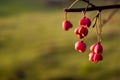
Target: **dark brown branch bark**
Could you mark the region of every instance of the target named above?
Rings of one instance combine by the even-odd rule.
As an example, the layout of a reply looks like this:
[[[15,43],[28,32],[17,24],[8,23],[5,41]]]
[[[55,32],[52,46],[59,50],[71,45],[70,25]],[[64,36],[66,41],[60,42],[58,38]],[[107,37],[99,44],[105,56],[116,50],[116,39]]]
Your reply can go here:
[[[101,6],[89,7],[89,9],[88,7],[86,11],[92,11],[99,10],[99,11],[108,9],[112,9],[117,8],[115,9],[120,8],[120,4],[117,5],[113,5]],[[73,8],[69,9],[64,9],[65,12],[80,12],[85,10],[86,8]]]

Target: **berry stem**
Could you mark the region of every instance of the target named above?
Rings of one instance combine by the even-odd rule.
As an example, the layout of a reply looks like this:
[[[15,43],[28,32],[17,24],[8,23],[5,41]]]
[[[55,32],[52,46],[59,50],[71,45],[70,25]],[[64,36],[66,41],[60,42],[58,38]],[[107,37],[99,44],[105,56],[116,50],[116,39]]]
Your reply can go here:
[[[102,30],[101,17],[101,11],[99,11],[99,21],[98,19],[99,23],[99,40],[101,43],[102,35],[101,37]]]
[[[93,18],[95,19],[94,23],[92,27],[94,28],[96,25],[97,21],[97,17]],[[92,21],[93,23],[93,20]]]
[[[84,41],[84,38],[82,38],[81,41]]]
[[[92,27],[94,28],[95,27],[99,16],[99,12],[97,12],[96,16],[93,17],[92,22],[94,21],[94,23]]]
[[[98,17],[95,18],[97,18],[96,23],[97,23],[95,27],[96,27],[96,31],[98,42],[100,41],[99,37],[99,33],[98,22]]]
[[[85,14],[87,12],[83,11],[82,10],[83,17],[86,17]]]
[[[97,14],[93,17],[92,21],[94,21],[94,19],[96,19],[99,15],[98,11]]]
[[[82,11],[83,15],[83,17],[85,17],[87,9],[88,9],[89,5],[89,3],[87,3],[87,5],[84,11]]]
[[[100,33],[102,33],[102,26],[101,19],[102,21],[101,16],[101,12],[100,12],[99,16],[100,28]]]
[[[96,27],[96,32],[98,40],[98,42],[101,42],[101,22],[100,15],[100,11],[98,11],[96,17],[96,25],[95,23]]]
[[[87,5],[85,9],[84,14],[86,14],[86,12],[90,4],[88,2]]]
[[[67,20],[67,12],[65,12],[64,15],[64,20]]]

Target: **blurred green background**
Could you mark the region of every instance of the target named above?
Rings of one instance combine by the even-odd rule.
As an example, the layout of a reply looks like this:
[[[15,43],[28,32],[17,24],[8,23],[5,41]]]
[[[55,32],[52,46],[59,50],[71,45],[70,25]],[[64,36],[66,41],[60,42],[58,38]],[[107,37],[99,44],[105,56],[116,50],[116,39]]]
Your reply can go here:
[[[103,52],[104,60],[96,64],[91,63],[88,59],[88,54],[90,53],[89,48],[91,45],[97,41],[96,32],[95,34],[95,29],[90,27],[88,36],[84,39],[87,45],[87,51],[84,53],[80,53],[74,50],[74,43],[79,40],[75,34],[74,33],[74,29],[78,26],[78,22],[81,17],[82,17],[82,13],[68,13],[68,19],[73,23],[74,27],[68,31],[67,32],[62,29],[61,24],[64,19],[64,15],[63,8],[67,7],[71,4],[73,0],[0,0],[0,80],[119,80],[120,78],[120,62],[119,64],[120,57],[119,59],[120,53],[120,17],[120,11],[119,11],[103,26],[102,39],[102,44],[104,48],[104,54]],[[89,0],[93,3],[97,5],[105,5],[114,4],[115,0]],[[102,12],[102,19],[105,20],[107,19],[113,10],[106,10]],[[96,11],[91,11],[93,12],[87,12],[87,16],[92,19],[96,13]],[[73,7],[84,7],[85,3],[82,2],[77,4]],[[120,3],[120,1],[118,0],[117,4],[118,3]]]

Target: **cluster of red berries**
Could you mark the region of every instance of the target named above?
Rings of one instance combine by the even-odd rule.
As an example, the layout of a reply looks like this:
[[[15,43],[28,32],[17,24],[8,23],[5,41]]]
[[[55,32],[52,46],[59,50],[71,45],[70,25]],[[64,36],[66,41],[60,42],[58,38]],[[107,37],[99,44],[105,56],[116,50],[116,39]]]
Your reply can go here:
[[[81,12],[83,12],[83,16],[79,21],[79,26],[75,28],[74,32],[80,40],[81,41],[77,41],[75,44],[75,50],[76,50],[81,53],[85,52],[87,47],[85,41],[84,43],[84,39],[88,34],[88,29],[91,25],[91,20],[85,15],[87,10],[90,4],[93,8],[93,5],[88,1],[90,0],[84,1],[84,0],[82,1],[87,2],[87,5],[84,11]],[[102,60],[103,60],[103,55],[102,57],[103,49],[103,48],[101,44],[101,35],[102,29],[101,25],[102,27],[101,22],[101,10],[98,10],[97,15],[95,15],[95,17],[93,19],[94,24],[92,26],[93,28],[96,27],[96,30],[98,41],[99,42],[95,43],[90,47],[89,60],[90,61],[94,63],[96,63]],[[65,19],[62,24],[62,26],[63,30],[67,31],[74,26],[72,24],[67,18],[67,12],[65,12]],[[79,0],[75,0],[70,6],[69,9],[73,7]]]
[[[97,63],[99,61],[103,60],[102,51],[103,53],[103,48],[101,44],[101,43],[98,42],[94,44],[90,47],[91,54],[90,52],[89,56],[89,60],[95,63]]]
[[[85,52],[86,50],[86,44],[83,40],[83,38],[87,36],[88,34],[88,28],[89,28],[91,24],[91,20],[84,15],[84,17],[79,20],[79,26],[75,28],[74,32],[81,41],[77,41],[75,44],[75,50],[79,51],[80,52]],[[102,51],[103,53],[103,48],[100,42],[100,39],[97,43],[93,44],[90,48],[91,53],[89,55],[89,60],[93,62],[94,63],[96,63],[102,60],[103,60]],[[65,19],[67,20],[64,20],[62,24],[62,28],[66,31],[67,31],[74,26],[72,24],[69,20]],[[96,17],[97,20],[98,18],[99,13]],[[99,34],[98,37],[100,37]],[[96,25],[96,22],[95,23]]]
[[[96,63],[99,61],[103,60],[103,56],[101,55],[103,51],[103,48],[100,42],[98,42],[94,44],[90,47],[91,54],[90,52],[89,57],[89,61],[93,61],[91,62]],[[84,17],[81,19],[80,20],[79,24],[80,22],[80,26],[78,27],[74,30],[74,33],[78,35],[78,38],[82,39],[83,38],[86,36],[87,36],[88,33],[88,29],[91,24],[91,22],[89,18],[85,17]],[[80,52],[85,52],[86,48],[86,43],[82,41],[77,41],[75,44],[75,50],[78,50]]]
[[[82,39],[87,36],[88,32],[88,29],[91,24],[91,22],[89,18],[85,17],[84,17],[80,19],[79,23],[79,27],[75,28],[74,33],[79,37],[77,38]],[[81,41],[77,41],[75,44],[75,50],[79,51],[80,52],[85,52],[86,48],[86,44],[83,40]]]

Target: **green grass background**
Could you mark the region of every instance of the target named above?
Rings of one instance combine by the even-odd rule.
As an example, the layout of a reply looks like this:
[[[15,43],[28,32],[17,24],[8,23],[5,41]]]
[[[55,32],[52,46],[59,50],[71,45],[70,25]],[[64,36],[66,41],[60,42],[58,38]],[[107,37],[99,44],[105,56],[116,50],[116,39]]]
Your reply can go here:
[[[96,64],[89,62],[88,57],[89,52],[90,54],[89,48],[91,45],[97,41],[96,33],[94,28],[90,27],[88,36],[84,39],[87,45],[87,51],[84,53],[80,53],[74,50],[74,43],[79,40],[75,34],[74,33],[74,29],[78,26],[78,22],[81,17],[82,17],[82,13],[69,13],[68,15],[68,19],[72,21],[74,27],[68,31],[64,31],[61,26],[62,21],[64,20],[64,16],[63,7],[47,7],[43,4],[41,2],[43,1],[35,0],[40,2],[39,3],[38,5],[34,4],[32,4],[32,0],[29,1],[25,0],[18,1],[20,0],[13,1],[15,0],[8,1],[10,0],[3,1],[1,0],[0,11],[0,80],[119,80],[120,76],[120,65],[119,61],[120,51],[120,11],[119,11],[110,19],[108,23],[103,26],[102,39],[102,44],[104,48],[104,54],[103,52],[104,60]],[[102,12],[102,19],[106,19],[108,16],[113,10],[107,10]],[[96,10],[92,12],[87,12],[87,16],[91,18],[96,14]]]

